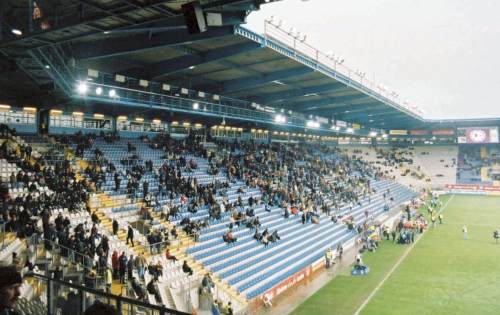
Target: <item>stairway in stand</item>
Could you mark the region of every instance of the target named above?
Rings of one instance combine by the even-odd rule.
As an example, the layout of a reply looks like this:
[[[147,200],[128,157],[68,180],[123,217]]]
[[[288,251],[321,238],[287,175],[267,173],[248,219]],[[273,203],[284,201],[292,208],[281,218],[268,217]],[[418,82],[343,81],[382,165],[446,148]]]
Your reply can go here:
[[[178,229],[178,239],[179,243],[176,247],[171,246],[171,254],[175,256],[180,261],[186,260],[196,274],[197,273],[203,275],[209,272],[202,264],[186,253],[186,250],[191,246],[196,244],[193,238],[180,229]],[[246,299],[242,296],[231,286],[226,282],[221,281],[218,276],[212,273],[212,278],[217,288],[218,288],[229,296],[232,300],[237,301],[240,306],[239,309],[246,307],[247,303]],[[173,228],[174,224],[161,218],[161,214],[151,209],[150,212],[152,217],[169,230]]]
[[[98,193],[97,198],[101,206],[90,210],[94,213],[95,212],[100,221],[100,225],[104,227],[112,234],[113,232],[112,221],[106,214],[99,210],[100,207],[105,207],[120,206],[116,202],[110,198],[107,194],[103,193]],[[143,253],[146,258],[152,257],[148,248],[136,241],[134,246],[129,246],[129,248],[133,250],[136,255]],[[127,230],[123,228],[119,228],[117,235],[120,240],[126,243],[127,234]]]

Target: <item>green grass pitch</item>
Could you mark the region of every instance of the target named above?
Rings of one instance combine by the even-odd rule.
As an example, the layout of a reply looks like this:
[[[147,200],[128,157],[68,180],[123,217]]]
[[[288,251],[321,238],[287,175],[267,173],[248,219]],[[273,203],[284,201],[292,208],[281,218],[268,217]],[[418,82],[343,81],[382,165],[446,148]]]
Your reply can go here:
[[[492,236],[494,229],[500,229],[500,197],[457,195],[441,197],[445,206],[444,213],[444,224],[434,228],[430,228],[402,262],[387,279],[361,312],[362,315],[381,315],[432,314],[449,315],[472,314],[477,315],[500,314],[500,244],[494,244]],[[351,277],[348,270],[334,279],[298,307],[292,314],[353,314],[383,279],[409,247],[385,242],[377,252],[365,255],[365,263],[370,266],[370,274],[365,277]],[[469,228],[469,240],[463,240],[462,227],[465,223]]]

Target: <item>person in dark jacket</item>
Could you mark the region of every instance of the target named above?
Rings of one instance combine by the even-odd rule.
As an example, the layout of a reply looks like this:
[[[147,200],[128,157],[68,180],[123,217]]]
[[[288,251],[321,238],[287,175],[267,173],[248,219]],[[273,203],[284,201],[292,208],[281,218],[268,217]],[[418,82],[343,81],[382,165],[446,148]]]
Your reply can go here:
[[[191,267],[187,264],[187,261],[184,261],[182,267],[183,272],[189,274],[189,275],[193,275],[193,271]]]
[[[114,218],[112,225],[113,231],[113,235],[117,235],[119,227],[118,221],[115,219]]]
[[[121,283],[125,284],[125,278],[127,266],[127,258],[124,251],[122,253],[119,258],[119,267],[120,279]]]
[[[135,277],[132,277],[132,288],[139,299],[144,300],[146,293],[138,281]]]
[[[127,262],[127,271],[128,279],[131,279],[133,276],[133,272],[135,264],[135,260],[133,255],[130,255],[130,256]]]
[[[156,302],[161,305],[163,304],[163,301],[160,293],[158,287],[156,278],[154,278],[148,283],[146,288],[149,294],[154,295]]]
[[[129,239],[131,242],[133,248],[134,246],[134,242],[133,240],[134,236],[134,232],[132,227],[130,225],[128,228],[126,242],[127,246],[129,243]]]

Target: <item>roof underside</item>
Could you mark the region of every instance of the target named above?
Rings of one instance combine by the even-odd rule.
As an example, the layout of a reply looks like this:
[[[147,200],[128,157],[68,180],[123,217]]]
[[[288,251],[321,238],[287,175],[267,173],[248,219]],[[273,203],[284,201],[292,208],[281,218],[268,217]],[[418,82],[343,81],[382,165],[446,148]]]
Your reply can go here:
[[[36,90],[52,83],[41,66],[33,62],[28,53],[29,49],[45,45],[57,45],[69,60],[74,60],[76,66],[90,68],[109,73],[116,73],[142,79],[153,80],[192,89],[250,101],[266,106],[360,124],[367,127],[386,129],[412,129],[429,127],[428,123],[319,71],[247,37],[236,35],[235,26],[244,23],[247,14],[253,10],[257,10],[264,0],[201,0],[204,11],[221,14],[222,25],[209,27],[207,32],[189,35],[180,8],[188,0],[35,0],[43,12],[52,12],[42,19],[51,25],[48,30],[35,29],[30,34],[24,25],[23,36],[18,39],[5,29],[25,23],[26,1],[5,0],[0,5],[0,12],[6,16],[0,46],[0,52],[5,57],[0,66],[4,73],[0,78],[0,90],[12,91],[28,82],[29,89]]]
[[[114,51],[110,51],[83,53],[77,60],[78,65],[107,72],[122,74],[142,79],[159,81],[178,86],[250,101],[266,106],[298,112],[308,115],[327,117],[359,124],[364,126],[384,129],[405,128],[420,128],[425,126],[421,120],[369,96],[358,90],[334,79],[303,64],[249,39],[229,32],[220,36],[148,49],[143,47],[126,49],[122,46],[115,46],[111,40],[110,47],[119,47]]]

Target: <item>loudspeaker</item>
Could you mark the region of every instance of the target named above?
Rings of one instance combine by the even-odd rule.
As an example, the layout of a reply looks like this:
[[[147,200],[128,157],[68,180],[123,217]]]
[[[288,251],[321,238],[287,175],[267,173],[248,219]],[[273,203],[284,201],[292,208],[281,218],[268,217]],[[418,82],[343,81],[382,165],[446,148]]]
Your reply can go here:
[[[194,34],[203,32],[207,31],[207,27],[204,15],[203,10],[199,2],[200,1],[195,1],[182,5],[182,10],[185,20],[188,31],[190,34]]]

